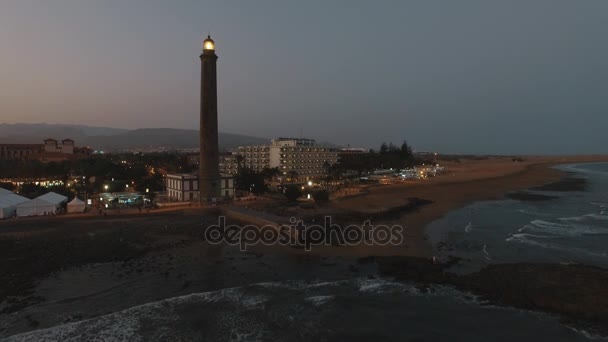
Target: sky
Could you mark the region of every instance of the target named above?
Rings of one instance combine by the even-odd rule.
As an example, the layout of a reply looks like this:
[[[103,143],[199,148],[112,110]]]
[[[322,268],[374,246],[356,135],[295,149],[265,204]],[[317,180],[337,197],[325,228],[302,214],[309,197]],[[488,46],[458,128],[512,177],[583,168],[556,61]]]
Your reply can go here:
[[[382,141],[400,144],[405,138],[415,149],[447,153],[546,154],[608,153],[608,0],[543,0],[375,1],[335,0],[278,1],[38,0],[0,0],[0,123],[66,123],[128,128],[198,128],[201,46],[208,33],[215,39],[218,62],[219,131],[263,137],[303,136],[337,144],[377,148]]]

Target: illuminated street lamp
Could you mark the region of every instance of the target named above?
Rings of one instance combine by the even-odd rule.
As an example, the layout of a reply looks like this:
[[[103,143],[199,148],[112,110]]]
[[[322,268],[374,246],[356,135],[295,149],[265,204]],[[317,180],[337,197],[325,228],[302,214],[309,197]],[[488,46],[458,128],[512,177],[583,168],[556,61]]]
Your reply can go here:
[[[148,193],[149,193],[149,188],[146,188],[145,192]]]
[[[308,186],[312,186],[313,184],[313,182],[312,181],[308,181]]]
[[[104,190],[107,191],[109,187],[108,185],[104,185]]]

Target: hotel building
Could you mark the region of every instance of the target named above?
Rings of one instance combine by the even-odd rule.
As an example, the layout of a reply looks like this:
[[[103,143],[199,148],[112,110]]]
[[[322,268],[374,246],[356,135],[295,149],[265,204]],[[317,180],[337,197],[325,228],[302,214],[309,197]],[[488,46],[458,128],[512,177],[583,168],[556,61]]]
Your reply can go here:
[[[63,139],[60,144],[54,139],[49,138],[44,140],[44,144],[0,144],[0,160],[38,160],[43,162],[60,161],[72,159],[78,159],[92,155],[92,149],[85,147],[78,147],[74,146],[74,140],[70,139]]]
[[[297,178],[301,180],[315,179],[324,175],[326,163],[333,166],[338,160],[338,153],[335,149],[316,144],[315,140],[311,139],[297,138],[281,138],[283,137],[272,140],[270,145],[253,146],[241,146],[230,154],[220,155],[220,171],[229,174],[236,174],[239,167],[248,168],[258,172],[266,168],[277,168],[284,176],[293,171],[297,173]]]

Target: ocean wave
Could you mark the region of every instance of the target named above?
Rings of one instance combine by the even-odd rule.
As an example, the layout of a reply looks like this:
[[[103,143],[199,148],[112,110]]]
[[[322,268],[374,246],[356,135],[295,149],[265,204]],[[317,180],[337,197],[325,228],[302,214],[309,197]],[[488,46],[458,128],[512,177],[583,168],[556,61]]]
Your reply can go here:
[[[333,299],[335,297],[331,295],[326,295],[324,296],[314,296],[305,298],[305,302],[306,301],[313,303],[315,306],[319,306],[327,303]]]
[[[606,336],[604,336],[597,334],[586,331],[588,330],[580,329],[576,328],[568,325],[566,325],[567,328],[581,335],[590,340],[601,340],[605,341],[606,340]]]
[[[446,297],[455,302],[488,310],[503,310],[540,314],[530,311],[493,305],[477,296],[458,290],[451,286],[433,285],[426,291],[422,292],[410,284],[396,282],[390,279],[372,279],[356,278],[336,282],[314,283],[295,281],[261,283],[171,298],[145,304],[114,313],[85,320],[8,337],[6,341],[155,341],[188,340],[224,340],[239,341],[282,340],[295,336],[314,336],[322,326],[323,313],[339,317],[348,315],[352,307],[358,307],[357,299],[364,296],[373,300],[360,303],[372,303],[371,309],[382,311],[382,305],[395,306],[400,295],[428,296],[443,301]]]
[[[535,217],[551,217],[554,215],[543,212],[533,211],[532,211],[524,209],[517,209],[516,211],[521,213],[524,214]]]
[[[608,176],[608,172],[600,170],[596,170],[585,168],[585,164],[573,164],[569,165],[565,165],[561,167],[559,167],[563,170],[567,171],[580,173],[585,174],[599,175],[604,176]],[[586,163],[586,165],[606,164],[602,162],[603,163]]]
[[[604,215],[604,211],[603,211],[599,213],[601,214],[590,213],[592,214],[587,214],[579,216],[569,217],[559,218],[558,220],[562,221],[571,222],[581,222],[593,220],[608,220],[608,216]]]
[[[588,214],[584,216],[590,218],[591,218],[595,220],[600,220],[605,221],[603,220],[608,220],[608,216],[604,215],[605,212],[603,211],[599,214]]]
[[[589,204],[599,207],[600,209],[603,208],[608,208],[608,204],[607,203],[597,202],[588,202]]]
[[[571,223],[574,221],[580,220],[579,217],[573,217],[571,218],[561,218],[560,221],[571,221],[568,223],[558,223],[541,220],[532,220],[530,223],[519,229],[519,232],[531,232],[551,234],[552,235],[569,237],[585,235],[599,235],[608,234],[608,228],[589,225]]]
[[[382,279],[363,279],[358,282],[360,292],[384,293],[389,292],[402,292],[404,291],[412,293],[418,293],[418,290],[414,286],[388,280]]]
[[[174,340],[182,337],[180,331],[174,327],[182,318],[184,308],[195,307],[203,308],[209,305],[213,312],[206,317],[218,322],[217,329],[231,327],[230,331],[226,333],[226,337],[230,336],[233,340],[251,340],[266,339],[268,335],[260,334],[267,322],[258,320],[259,313],[264,311],[265,305],[270,301],[274,301],[277,293],[291,293],[303,304],[318,306],[326,305],[335,297],[334,293],[357,297],[354,293],[367,293],[371,295],[381,295],[385,293],[423,295],[415,286],[404,283],[399,283],[386,279],[357,279],[313,283],[302,281],[268,282],[170,298],[137,306],[114,313],[85,320],[15,335],[7,338],[6,342],[99,340],[106,341],[145,341],[152,340],[159,341]],[[152,323],[154,333],[149,332]],[[290,302],[284,305],[291,306]]]
[[[243,290],[248,287],[236,287],[209,292],[192,294],[170,298],[133,307],[122,311],[77,322],[69,323],[50,328],[29,332],[8,337],[5,341],[25,342],[34,341],[76,341],[89,340],[112,341],[146,341],[150,339],[143,337],[142,330],[147,328],[141,322],[154,322],[154,339],[159,341],[170,340],[178,333],[171,328],[180,318],[179,309],[189,305],[202,303],[211,304],[217,303],[230,304],[242,310],[259,310],[269,297],[258,295],[252,295]],[[219,313],[218,320],[232,321],[231,313]],[[251,334],[245,331],[237,331],[234,335],[245,336]],[[265,287],[269,284],[260,284],[260,287]],[[252,326],[250,331],[255,331]]]
[[[526,234],[514,234],[504,240],[507,242],[515,242],[524,243],[529,245],[536,246],[544,248],[551,248],[551,245],[550,245],[546,243],[542,243],[529,238]]]
[[[569,217],[558,218],[558,220],[562,221],[573,222],[579,222],[584,221],[587,219],[585,215],[581,216],[577,216]]]
[[[484,254],[484,258],[489,261],[492,261],[493,260],[490,256],[487,250],[487,244],[484,244],[484,245],[482,250]]]
[[[543,242],[532,239],[536,236],[529,234],[524,234],[514,234],[504,240],[511,243],[514,242],[526,244],[531,246],[554,250],[571,254],[578,255],[582,255],[594,257],[599,258],[608,258],[608,253],[595,252],[581,248],[565,246],[553,243]]]
[[[526,233],[515,233],[517,234],[512,234],[511,237],[516,239],[521,238],[530,238],[549,239],[554,239],[559,238],[559,237],[547,235],[543,235]]]

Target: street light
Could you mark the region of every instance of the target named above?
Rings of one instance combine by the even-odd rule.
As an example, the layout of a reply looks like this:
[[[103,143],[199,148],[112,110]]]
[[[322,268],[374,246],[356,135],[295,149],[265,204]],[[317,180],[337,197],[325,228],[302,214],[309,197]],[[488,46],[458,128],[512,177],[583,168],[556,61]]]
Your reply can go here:
[[[107,191],[109,187],[108,185],[104,185],[104,190]]]

